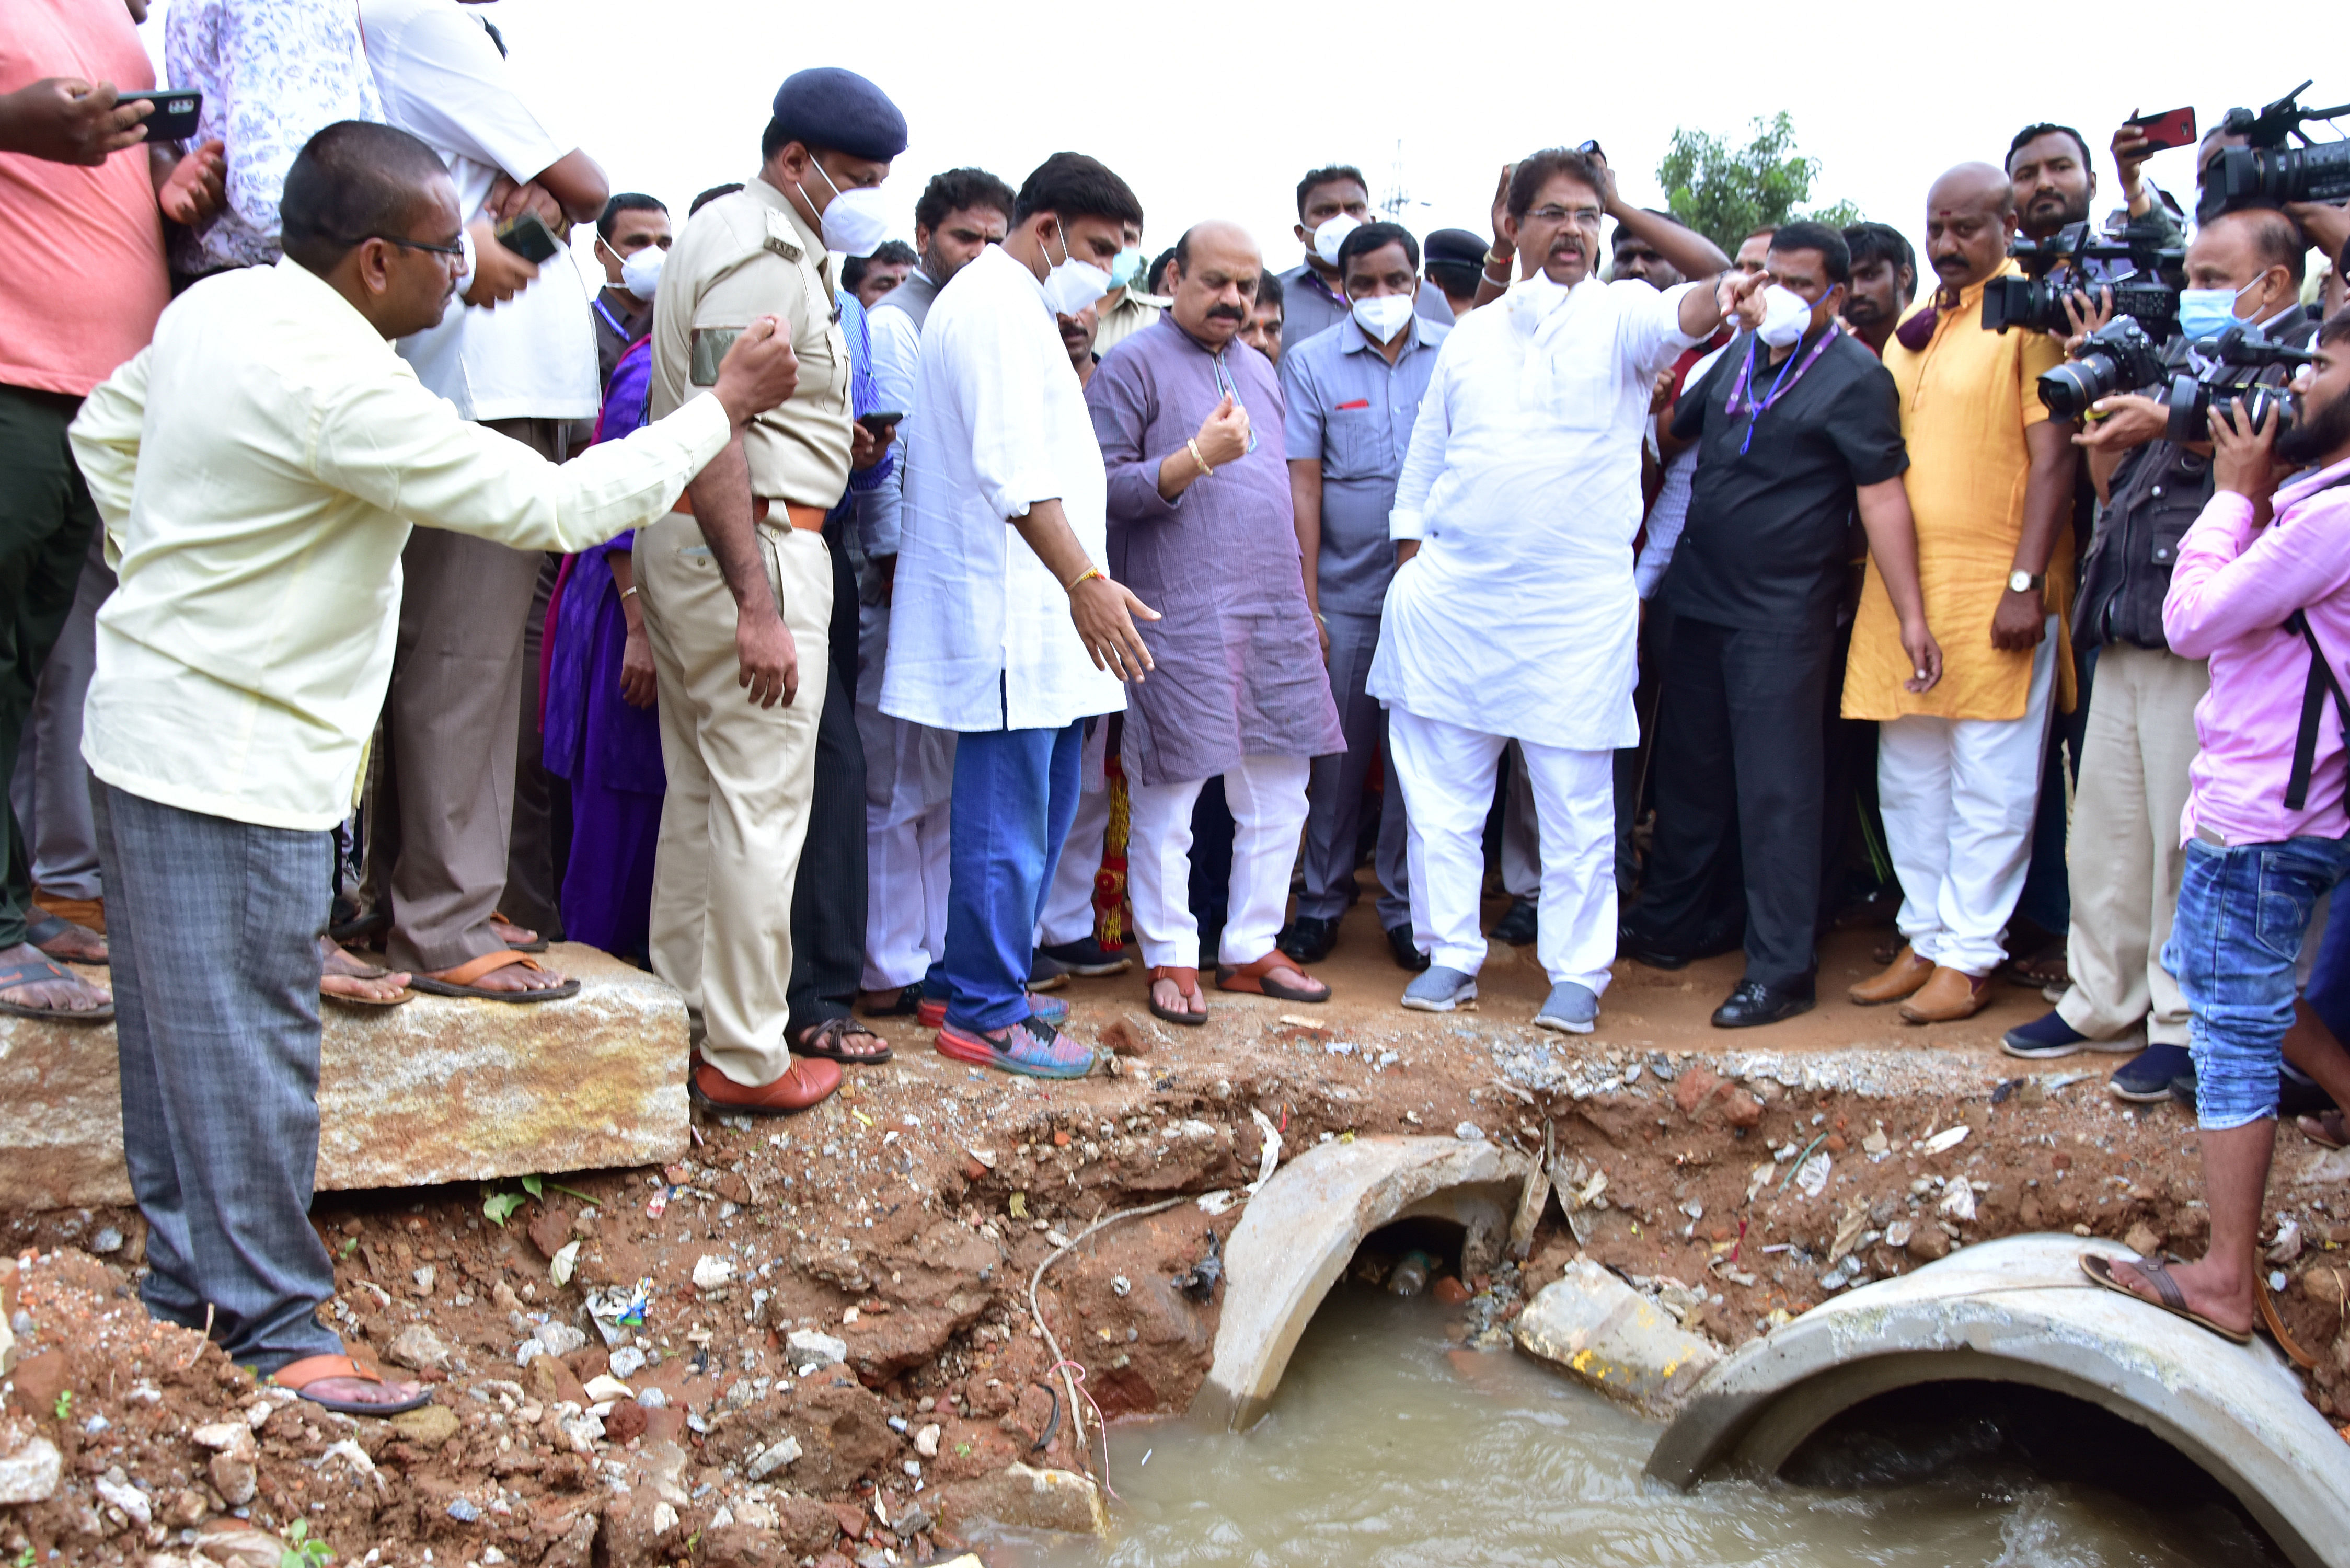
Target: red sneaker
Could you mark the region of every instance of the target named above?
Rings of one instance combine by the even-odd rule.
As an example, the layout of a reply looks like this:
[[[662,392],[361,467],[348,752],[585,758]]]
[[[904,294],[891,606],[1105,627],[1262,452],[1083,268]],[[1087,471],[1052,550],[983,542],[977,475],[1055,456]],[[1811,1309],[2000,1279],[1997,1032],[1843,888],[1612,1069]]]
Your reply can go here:
[[[1032,1015],[1059,1028],[1068,1017],[1068,1004],[1063,1000],[1039,995],[1031,991],[1027,995]],[[920,1002],[916,1013],[918,1026],[930,1029],[944,1027],[947,1003],[944,1000],[924,996]]]
[[[804,1111],[830,1096],[840,1086],[843,1073],[837,1062],[795,1056],[787,1072],[765,1085],[740,1085],[707,1063],[696,1059],[688,1085],[692,1101],[709,1110],[754,1115],[786,1115]]]
[[[1006,1029],[1001,1037],[951,1024],[941,1028],[935,1038],[938,1051],[953,1060],[1041,1078],[1066,1079],[1086,1077],[1095,1064],[1095,1052],[1062,1034],[1049,1023],[1034,1016]]]

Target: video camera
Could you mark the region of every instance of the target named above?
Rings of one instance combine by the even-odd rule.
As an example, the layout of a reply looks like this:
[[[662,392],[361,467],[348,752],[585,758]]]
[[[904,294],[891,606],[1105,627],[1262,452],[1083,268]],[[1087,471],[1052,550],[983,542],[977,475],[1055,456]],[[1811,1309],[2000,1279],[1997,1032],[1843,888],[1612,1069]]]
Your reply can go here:
[[[2099,399],[2118,391],[2131,391],[2162,381],[2166,369],[2160,347],[2131,316],[2119,315],[2085,338],[2075,357],[2041,375],[2037,380],[2038,396],[2054,419],[2079,419]]]
[[[2027,275],[1993,277],[1986,286],[1982,302],[1981,326],[2003,333],[2011,327],[2068,337],[2074,329],[2064,306],[2073,293],[2082,292],[2095,304],[2100,289],[2111,290],[2116,319],[2135,318],[2158,341],[2176,330],[2179,288],[2183,284],[2184,249],[2160,247],[2148,241],[2105,242],[2085,221],[2069,224],[2042,242],[2020,237],[2011,244],[2010,254]],[[2114,281],[2091,284],[2086,279],[2088,261],[2129,261],[2132,271]],[[2067,278],[2052,282],[2049,275],[2066,263]]]
[[[2314,361],[2314,352],[2268,340],[2236,326],[2226,328],[2216,340],[2215,357],[2199,377],[2183,373],[2173,376],[2163,401],[2168,416],[2166,438],[2174,441],[2208,440],[2210,413],[2236,410],[2249,425],[2256,427],[2274,410],[2280,434],[2293,423],[2293,400],[2286,386],[2238,379],[2241,372],[2273,366],[2295,368]]]
[[[2304,202],[2338,202],[2350,197],[2350,140],[2314,144],[2302,128],[2307,120],[2331,120],[2350,111],[2350,103],[2320,109],[2302,109],[2296,99],[2313,83],[2305,81],[2281,99],[2256,113],[2242,108],[2230,109],[2219,129],[2224,133],[2246,137],[2249,147],[2222,149],[2206,168],[2196,215],[2203,223],[2239,207]],[[2302,144],[2296,148],[2284,145],[2290,136]]]

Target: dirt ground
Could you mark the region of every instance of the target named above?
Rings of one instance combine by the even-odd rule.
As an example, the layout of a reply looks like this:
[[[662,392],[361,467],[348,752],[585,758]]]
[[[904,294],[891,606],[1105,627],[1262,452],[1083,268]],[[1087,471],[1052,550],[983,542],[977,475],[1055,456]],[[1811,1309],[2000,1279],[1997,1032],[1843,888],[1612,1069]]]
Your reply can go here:
[[[0,1509],[0,1564],[265,1563],[300,1532],[346,1563],[897,1563],[946,1555],[975,1519],[1068,1524],[1012,1465],[1087,1471],[1028,1293],[1037,1268],[1097,1220],[1174,1199],[1171,1209],[1110,1225],[1051,1264],[1035,1305],[1108,1417],[1182,1410],[1209,1366],[1219,1306],[1177,1282],[1240,1220],[1271,1124],[1287,1159],[1321,1140],[1377,1134],[1492,1137],[1542,1154],[1558,1188],[1524,1267],[1439,1287],[1474,1338],[1585,1250],[1728,1345],[1847,1288],[2007,1232],[2064,1229],[2195,1254],[2204,1233],[2192,1119],[2174,1106],[2126,1107],[2103,1085],[2119,1055],[2025,1064],[1998,1054],[1998,1034],[2047,1005],[2018,986],[1965,1024],[1921,1030],[1843,1001],[1882,933],[1838,931],[1825,947],[1819,1008],[1784,1026],[1726,1034],[1706,1020],[1739,976],[1736,954],[1669,974],[1622,962],[1595,1035],[1575,1041],[1529,1026],[1545,987],[1531,950],[1494,949],[1474,1012],[1410,1014],[1367,908],[1357,908],[1323,975],[1337,994],[1319,1009],[1211,992],[1211,1023],[1196,1031],[1152,1022],[1140,973],[1070,984],[1073,1030],[1115,1050],[1115,1071],[1062,1085],[982,1074],[939,1057],[910,1020],[881,1025],[899,1054],[805,1117],[700,1122],[691,1158],[667,1169],[562,1174],[497,1224],[479,1187],[321,1198],[314,1217],[338,1264],[329,1319],[357,1350],[418,1371],[436,1386],[433,1407],[391,1422],[344,1420],[257,1386],[196,1334],[150,1323],[134,1293],[143,1234],[135,1211],[0,1215],[0,1239],[23,1264],[11,1303],[22,1360],[7,1385],[0,1460],[36,1436],[59,1449],[66,1479],[47,1501]],[[2349,1398],[2349,1223],[2325,1208],[2339,1180],[2295,1181],[2315,1151],[2288,1129],[2272,1190],[2286,1326],[2315,1356],[2310,1396],[2327,1415]]]

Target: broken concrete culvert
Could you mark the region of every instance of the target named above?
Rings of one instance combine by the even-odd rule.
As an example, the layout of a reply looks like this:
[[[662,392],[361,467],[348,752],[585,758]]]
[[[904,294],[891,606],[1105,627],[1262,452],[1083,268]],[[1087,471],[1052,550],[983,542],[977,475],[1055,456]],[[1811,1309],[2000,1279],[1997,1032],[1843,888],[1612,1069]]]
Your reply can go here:
[[[2286,1361],[2262,1339],[2241,1348],[2167,1312],[2090,1285],[2078,1266],[2085,1245],[2113,1257],[2131,1257],[2128,1248],[2065,1236],[2024,1235],[1981,1243],[1910,1274],[1842,1295],[1743,1348],[1698,1381],[1652,1452],[1648,1473],[1681,1488],[1721,1473],[1774,1474],[1815,1430],[1872,1396],[1921,1384],[1960,1381],[2017,1382],[2095,1404],[2154,1433],[2226,1487],[2296,1565],[2349,1565],[2350,1445],[2313,1410]]]

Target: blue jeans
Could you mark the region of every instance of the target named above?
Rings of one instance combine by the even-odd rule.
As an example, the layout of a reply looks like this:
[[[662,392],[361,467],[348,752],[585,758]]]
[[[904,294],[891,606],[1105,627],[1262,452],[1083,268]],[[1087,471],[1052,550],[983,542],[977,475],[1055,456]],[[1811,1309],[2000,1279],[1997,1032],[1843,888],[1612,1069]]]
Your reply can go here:
[[[2190,1051],[2197,1069],[2199,1126],[2224,1131],[2277,1116],[2282,1039],[2293,1020],[2297,990],[2297,964],[2316,902],[2350,874],[2350,843],[2304,836],[2280,842],[2218,847],[2199,838],[2189,841],[2177,917],[2162,957],[2191,1008]]]
[[[932,978],[945,982],[948,1023],[960,1028],[993,1031],[1021,1022],[1031,1012],[1026,987],[1033,961],[1034,932],[1076,809],[1080,785],[1083,721],[1063,728],[966,732],[957,738],[950,833],[950,888],[944,951]]]

